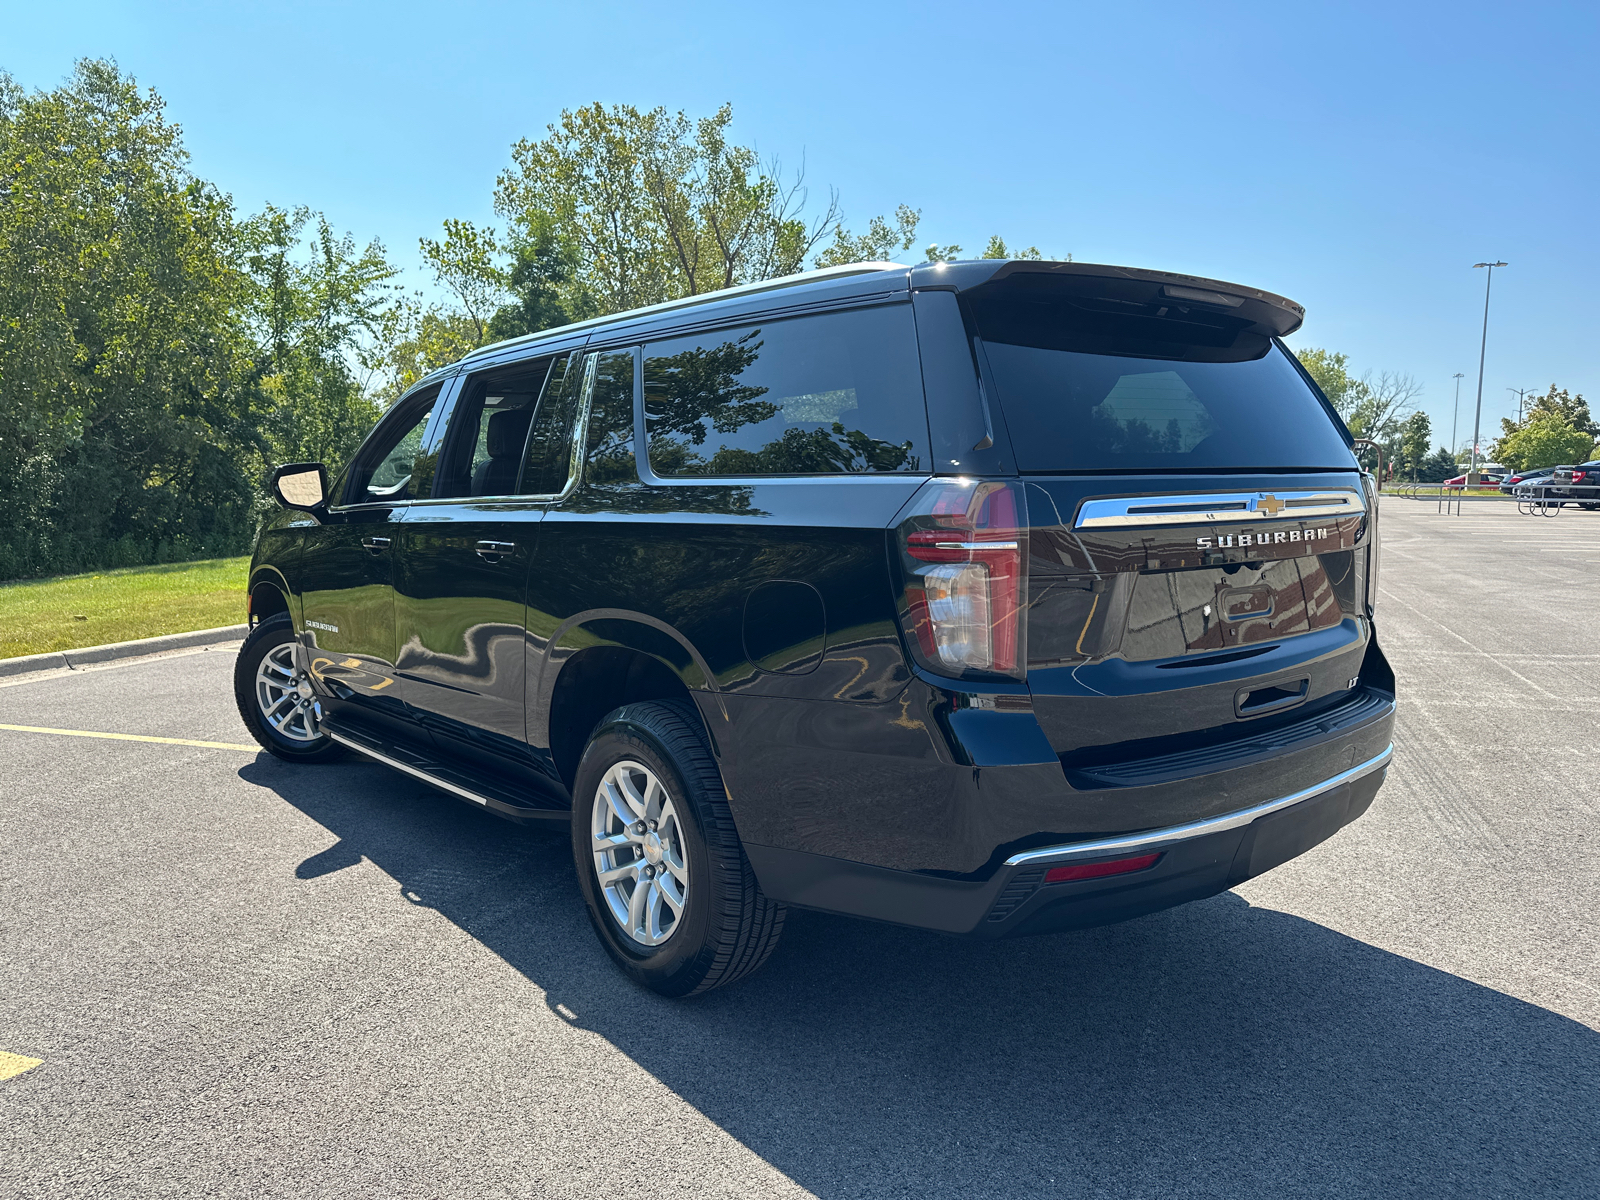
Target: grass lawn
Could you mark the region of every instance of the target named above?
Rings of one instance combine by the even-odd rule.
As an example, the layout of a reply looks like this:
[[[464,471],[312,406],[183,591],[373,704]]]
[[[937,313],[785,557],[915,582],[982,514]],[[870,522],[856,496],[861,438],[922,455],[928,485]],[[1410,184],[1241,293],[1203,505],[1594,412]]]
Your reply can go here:
[[[0,658],[71,649],[179,632],[241,624],[246,620],[246,583],[248,556],[123,569],[0,584]]]

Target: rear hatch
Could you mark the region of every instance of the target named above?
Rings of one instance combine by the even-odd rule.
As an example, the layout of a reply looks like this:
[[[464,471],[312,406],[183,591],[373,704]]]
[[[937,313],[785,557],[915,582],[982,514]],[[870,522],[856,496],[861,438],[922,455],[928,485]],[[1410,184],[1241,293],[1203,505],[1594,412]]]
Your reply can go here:
[[[1308,738],[1324,739],[1347,718],[1388,699],[1364,695],[1359,681],[1370,635],[1365,594],[1375,514],[1343,426],[1278,338],[1299,325],[1299,307],[1278,297],[1229,285],[1145,272],[1099,275],[1084,265],[1016,264],[965,295],[993,419],[1008,433],[1028,513],[1026,674],[1036,715],[1076,789],[1150,787],[1264,759]],[[1128,825],[1190,819],[1264,798],[1232,781],[1163,811],[1177,796],[1151,793],[1152,811]],[[1287,788],[1296,781],[1257,771],[1262,788]]]

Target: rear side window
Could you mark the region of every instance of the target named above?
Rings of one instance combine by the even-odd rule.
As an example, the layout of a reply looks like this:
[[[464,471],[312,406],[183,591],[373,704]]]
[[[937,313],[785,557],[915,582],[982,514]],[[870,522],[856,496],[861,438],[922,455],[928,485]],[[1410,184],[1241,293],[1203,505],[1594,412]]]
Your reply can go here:
[[[1020,472],[1352,468],[1353,456],[1332,416],[1279,345],[1265,336],[1230,329],[1220,320],[1200,326],[1177,312],[1131,316],[1097,311],[1035,291],[1023,297],[973,295],[970,301],[999,403],[1008,425]]]
[[[651,469],[660,476],[732,476],[924,471],[929,460],[927,427],[910,305],[889,305],[753,324],[649,345],[644,349],[644,406]]]
[[[621,350],[591,355],[593,375],[587,436],[586,483],[598,485],[639,482],[634,451],[634,358],[632,350]]]

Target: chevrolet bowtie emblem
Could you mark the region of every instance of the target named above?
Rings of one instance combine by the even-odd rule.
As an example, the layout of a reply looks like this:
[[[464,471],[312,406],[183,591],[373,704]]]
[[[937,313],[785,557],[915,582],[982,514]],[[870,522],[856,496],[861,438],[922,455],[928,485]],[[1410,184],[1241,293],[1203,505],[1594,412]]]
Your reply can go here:
[[[1265,494],[1255,502],[1254,508],[1258,511],[1263,511],[1270,516],[1274,516],[1285,507],[1285,503],[1272,494]]]

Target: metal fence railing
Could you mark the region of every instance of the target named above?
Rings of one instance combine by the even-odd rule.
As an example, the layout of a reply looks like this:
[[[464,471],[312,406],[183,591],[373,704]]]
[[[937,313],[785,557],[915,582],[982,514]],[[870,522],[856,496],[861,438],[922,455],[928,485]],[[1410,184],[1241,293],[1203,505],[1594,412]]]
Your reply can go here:
[[[1552,517],[1571,507],[1600,511],[1600,485],[1591,486],[1553,483],[1548,480],[1542,483],[1514,485],[1509,494],[1490,496],[1467,496],[1469,488],[1462,484],[1426,483],[1402,483],[1389,486],[1382,494],[1415,501],[1436,500],[1436,512],[1457,515],[1462,512],[1462,503],[1483,501],[1497,503],[1514,502],[1518,513],[1525,515]]]

